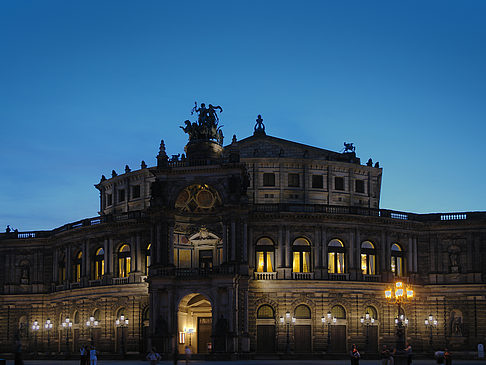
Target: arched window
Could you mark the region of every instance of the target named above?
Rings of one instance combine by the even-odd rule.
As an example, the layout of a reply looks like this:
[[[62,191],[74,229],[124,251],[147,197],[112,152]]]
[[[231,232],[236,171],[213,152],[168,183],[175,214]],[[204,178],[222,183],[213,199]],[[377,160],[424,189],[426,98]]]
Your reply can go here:
[[[104,265],[104,255],[105,253],[103,248],[99,248],[95,251],[94,264],[94,280],[100,280],[104,274],[105,270]]]
[[[311,312],[310,308],[306,305],[303,304],[298,306],[295,309],[294,315],[296,319],[310,319],[311,317]]]
[[[331,315],[337,319],[346,319],[346,312],[344,308],[340,305],[336,305],[331,308]]]
[[[368,241],[364,241],[361,245],[361,270],[364,275],[376,275],[376,261],[375,248],[372,242]]]
[[[100,309],[99,311],[99,309],[95,309],[94,313],[93,311],[93,316],[94,320],[98,322],[99,323],[101,319]]]
[[[334,239],[329,242],[328,247],[328,273],[338,273],[340,274],[345,272],[345,248],[342,242],[338,239]]]
[[[274,252],[275,250],[273,241],[269,238],[263,237],[265,238],[261,238],[257,241],[256,248],[256,272],[274,272]]]
[[[73,280],[76,282],[80,282],[81,277],[82,257],[82,251],[79,251],[76,255],[74,259],[73,266]]]
[[[66,279],[66,260],[64,255],[59,259],[58,264],[58,281],[59,283],[63,283]]]
[[[260,319],[274,319],[275,317],[273,308],[269,305],[263,305],[259,307],[257,313],[257,318]]]
[[[293,272],[311,272],[310,254],[311,248],[309,243],[305,238],[299,238],[294,241],[292,249],[293,249]]]
[[[119,248],[118,253],[118,277],[127,277],[130,272],[131,264],[131,256],[130,247],[128,244],[124,244]]]
[[[148,270],[151,264],[151,243],[149,243],[146,247],[144,251],[144,258],[145,256],[144,265],[144,273],[147,274],[148,274]]]
[[[74,313],[73,323],[75,324],[79,324],[80,322],[79,313],[80,312],[76,311]]]
[[[391,271],[393,272],[395,276],[403,276],[404,274],[404,253],[401,247],[401,246],[396,243],[393,243],[391,247]]]

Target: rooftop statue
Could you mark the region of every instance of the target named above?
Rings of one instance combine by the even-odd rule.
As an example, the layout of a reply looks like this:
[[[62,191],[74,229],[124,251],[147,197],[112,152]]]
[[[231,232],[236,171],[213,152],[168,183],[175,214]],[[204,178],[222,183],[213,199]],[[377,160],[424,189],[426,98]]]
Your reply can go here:
[[[220,114],[223,110],[220,106],[214,106],[210,103],[207,109],[205,104],[201,103],[199,109],[196,101],[190,115],[198,114],[197,122],[192,122],[189,120],[184,121],[185,125],[180,127],[184,132],[188,134],[190,142],[199,140],[206,141],[214,141],[222,145],[223,141],[223,134],[221,128],[223,126],[218,126],[219,120],[217,112],[219,110]]]
[[[344,153],[350,153],[355,152],[355,147],[353,143],[348,143],[344,142]]]

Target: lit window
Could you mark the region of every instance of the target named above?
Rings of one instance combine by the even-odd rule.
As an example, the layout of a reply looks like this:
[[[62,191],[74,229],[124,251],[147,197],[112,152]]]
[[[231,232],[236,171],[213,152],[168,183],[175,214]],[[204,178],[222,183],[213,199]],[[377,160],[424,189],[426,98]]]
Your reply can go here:
[[[146,246],[145,253],[145,260],[144,265],[145,263],[144,272],[146,274],[148,274],[148,268],[150,267],[151,263],[151,243],[150,243]]]
[[[79,251],[77,255],[75,257],[73,267],[73,278],[75,282],[80,282],[81,277],[82,257],[82,251]]]
[[[273,241],[269,238],[264,237],[258,240],[256,246],[256,272],[273,272],[274,249],[274,245]]]
[[[102,248],[98,248],[95,253],[94,264],[94,280],[100,280],[104,274],[104,249]]]
[[[402,249],[397,243],[393,243],[391,247],[391,270],[394,274],[396,276],[403,276],[404,274],[404,253]]]
[[[334,239],[329,242],[328,247],[328,273],[336,273],[341,274],[345,272],[345,247],[341,241],[337,239]]]
[[[120,248],[118,252],[118,277],[127,277],[130,272],[131,268],[131,257],[130,246],[127,244],[123,244]]]
[[[293,272],[311,272],[310,257],[310,252],[311,248],[309,243],[306,239],[302,238],[298,238],[294,243],[292,249],[293,247]]]
[[[364,275],[376,275],[376,258],[374,245],[369,241],[364,241],[361,245],[361,270]]]

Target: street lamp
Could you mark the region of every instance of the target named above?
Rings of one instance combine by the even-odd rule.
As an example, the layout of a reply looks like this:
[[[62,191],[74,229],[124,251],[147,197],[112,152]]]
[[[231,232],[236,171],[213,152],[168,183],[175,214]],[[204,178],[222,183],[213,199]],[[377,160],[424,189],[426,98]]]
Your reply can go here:
[[[414,295],[414,291],[410,288],[404,288],[403,282],[396,282],[393,287],[385,290],[385,296],[388,301],[392,303],[396,303],[398,311],[397,316],[395,323],[397,327],[396,334],[397,339],[396,342],[396,347],[398,351],[403,351],[405,347],[404,328],[408,323],[408,320],[403,316],[401,306],[402,303],[412,299]]]
[[[36,320],[34,320],[32,327],[32,329],[34,333],[34,345],[35,353],[37,353],[37,333],[40,328],[39,322]]]
[[[280,322],[282,325],[286,325],[286,352],[289,353],[290,351],[290,325],[291,323],[295,324],[296,318],[291,316],[290,312],[286,312],[285,317],[280,317]]]
[[[90,339],[92,343],[93,341],[93,327],[97,327],[99,325],[99,321],[94,318],[96,317],[90,316],[88,321],[86,322],[86,326],[89,328],[90,332]]]
[[[328,330],[327,342],[328,346],[328,351],[329,351],[331,340],[331,333],[330,328],[331,324],[335,324],[337,321],[336,317],[332,317],[332,316],[331,312],[328,312],[326,316],[321,317],[321,320],[323,327],[327,324]]]
[[[360,320],[361,325],[366,326],[366,343],[365,347],[368,352],[369,338],[369,327],[370,325],[374,325],[375,321],[375,320],[373,317],[372,318],[368,312],[366,312],[364,317],[361,317]]]
[[[195,331],[194,328],[189,328],[188,330],[187,328],[187,332],[189,335],[189,347],[193,346],[192,345],[191,341],[192,339],[192,333],[196,332]]]
[[[430,330],[429,344],[432,348],[433,340],[433,329],[437,327],[438,323],[437,319],[434,318],[432,314],[430,314],[424,321],[426,328],[428,327]]]
[[[121,351],[124,356],[125,354],[125,345],[124,332],[124,328],[127,328],[129,323],[129,320],[122,314],[115,322],[116,326],[120,328],[121,328]]]
[[[66,352],[68,355],[70,351],[69,346],[69,331],[73,324],[69,318],[66,318],[64,322],[62,324],[62,328],[63,326],[66,330]]]
[[[47,331],[47,352],[49,355],[50,351],[50,330],[53,328],[53,324],[49,318],[46,321],[45,325],[44,323],[44,327]]]

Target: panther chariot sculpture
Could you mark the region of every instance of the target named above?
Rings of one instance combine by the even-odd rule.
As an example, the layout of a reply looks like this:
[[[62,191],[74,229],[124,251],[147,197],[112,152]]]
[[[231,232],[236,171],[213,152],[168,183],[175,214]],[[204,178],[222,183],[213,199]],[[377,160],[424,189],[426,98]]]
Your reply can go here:
[[[197,122],[192,122],[189,120],[184,121],[185,126],[180,126],[183,131],[189,135],[189,142],[200,141],[212,141],[217,142],[220,146],[223,142],[223,133],[221,129],[223,126],[218,126],[219,119],[217,111],[221,112],[224,110],[219,106],[214,106],[210,104],[207,108],[203,102],[198,109],[197,101],[192,109],[191,114],[198,113]]]

